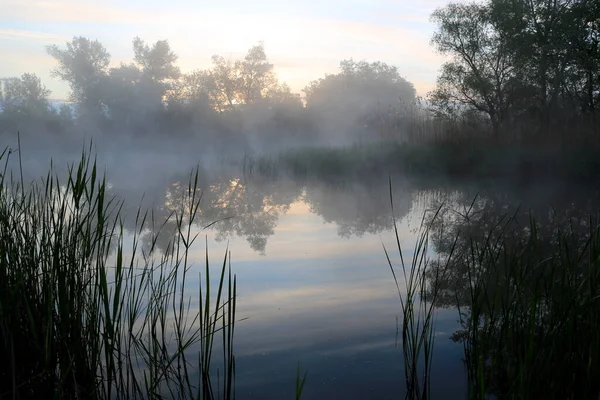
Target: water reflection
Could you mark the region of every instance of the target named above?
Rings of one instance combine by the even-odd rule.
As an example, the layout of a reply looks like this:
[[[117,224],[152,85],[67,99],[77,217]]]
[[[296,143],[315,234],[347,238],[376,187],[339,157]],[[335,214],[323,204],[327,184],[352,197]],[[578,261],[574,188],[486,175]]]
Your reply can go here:
[[[392,228],[392,215],[390,210],[389,187],[387,178],[376,181],[353,181],[334,184],[316,181],[299,184],[291,180],[247,180],[234,173],[209,174],[202,168],[198,168],[198,176],[175,175],[163,186],[144,187],[144,197],[143,208],[150,208],[155,223],[153,233],[157,232],[160,226],[161,235],[157,246],[164,247],[170,238],[168,232],[174,232],[175,221],[168,218],[172,212],[183,207],[183,202],[186,197],[190,180],[196,185],[201,201],[198,222],[199,227],[214,223],[215,239],[221,241],[233,236],[245,238],[251,248],[265,256],[268,240],[273,235],[281,217],[287,213],[294,202],[306,204],[310,213],[321,217],[324,223],[336,224],[339,236],[343,238],[381,233]],[[408,215],[412,207],[413,193],[404,180],[398,179],[393,189],[396,217],[401,218]],[[120,187],[112,184],[111,191],[118,198],[136,199],[142,197],[142,189],[136,193],[133,186]],[[126,224],[130,229],[134,229],[137,204],[130,202],[125,214],[129,216]],[[161,225],[163,221],[167,221],[165,227]],[[147,226],[152,226],[149,220]]]
[[[211,251],[219,255],[228,239],[240,284],[239,315],[247,319],[237,327],[236,346],[238,365],[238,393],[240,398],[279,398],[292,396],[296,364],[299,360],[310,375],[306,398],[342,397],[347,398],[397,398],[403,390],[401,350],[395,347],[396,322],[399,306],[380,242],[393,249],[392,218],[387,177],[337,182],[252,179],[240,176],[235,170],[215,172],[200,168],[198,172],[198,193],[202,198],[198,229],[217,220],[205,233],[223,247],[211,245]],[[573,228],[585,232],[589,227],[588,215],[597,213],[599,191],[574,188],[565,183],[540,184],[525,187],[496,182],[449,182],[443,183],[411,182],[401,177],[394,177],[393,194],[396,216],[400,221],[400,234],[406,257],[410,258],[416,237],[415,232],[425,211],[430,216],[440,207],[440,212],[432,227],[431,238],[436,257],[443,261],[449,254],[458,231],[465,238],[484,235],[509,215],[514,215],[516,229],[511,229],[512,240],[520,240],[528,234],[530,215],[536,216],[541,237],[551,237],[557,228],[569,222]],[[459,261],[443,275],[443,292],[439,305],[448,309],[439,312],[436,330],[438,336],[433,370],[434,396],[460,399],[465,393],[465,374],[461,364],[462,346],[450,340],[461,328],[454,306],[458,297],[464,305],[468,300],[467,276]],[[155,219],[166,218],[176,207],[182,207],[189,175],[176,174],[150,194]],[[469,241],[459,240],[457,254],[468,255]],[[204,254],[199,250],[196,259],[200,264]],[[167,234],[159,242],[164,245],[169,239]]]
[[[531,223],[535,220],[536,234],[539,239],[537,250],[544,254],[549,254],[552,247],[557,245],[556,238],[559,231],[571,230],[581,245],[587,238],[591,223],[600,211],[600,190],[594,187],[590,188],[575,187],[563,182],[545,183],[525,187],[516,187],[505,184],[471,184],[458,189],[448,190],[444,196],[431,197],[430,206],[434,209],[441,207],[440,211],[432,225],[431,238],[436,252],[443,261],[453,252],[454,263],[440,275],[442,280],[439,284],[443,291],[438,299],[440,306],[455,307],[457,300],[466,306],[469,302],[468,272],[464,266],[468,264],[463,258],[471,256],[472,238],[485,238],[493,247],[502,237],[509,247],[511,243],[521,243],[529,238],[531,231]],[[439,269],[445,268],[443,262],[433,263]],[[431,269],[431,277],[435,276],[437,270]],[[500,260],[499,265],[503,265],[504,261]]]

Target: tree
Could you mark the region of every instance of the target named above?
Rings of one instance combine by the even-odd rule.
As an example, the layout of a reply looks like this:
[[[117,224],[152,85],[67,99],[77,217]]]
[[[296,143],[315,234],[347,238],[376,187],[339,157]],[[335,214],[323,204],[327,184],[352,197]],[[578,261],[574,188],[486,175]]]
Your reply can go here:
[[[235,65],[231,61],[227,61],[221,56],[216,55],[212,56],[213,66],[209,72],[207,78],[207,87],[209,96],[216,110],[220,112],[233,108],[237,101],[236,97],[238,92],[238,86],[239,82],[238,75],[238,71]]]
[[[504,34],[507,51],[513,54],[513,63],[518,71],[520,78],[531,90],[529,106],[541,119],[542,129],[547,128],[552,110],[557,108],[568,70],[572,69],[577,47],[576,39],[579,22],[574,14],[573,0],[495,0],[490,3],[490,12],[498,31]]]
[[[217,54],[212,57],[213,65],[205,79],[207,91],[209,97],[218,111],[223,111],[234,108],[240,105],[248,105],[260,102],[276,91],[279,86],[278,80],[273,70],[273,64],[269,63],[262,43],[249,49],[244,59],[233,62],[225,59]]]
[[[292,93],[291,88],[285,83],[281,84],[272,85],[265,94],[265,98],[268,102],[270,106],[283,106],[289,108],[302,108],[303,104],[300,95],[296,93]]]
[[[142,77],[142,73],[135,64],[122,64],[117,68],[111,68],[109,73],[102,88],[102,98],[107,107],[109,115],[114,122],[128,127],[135,116],[141,105],[147,100],[142,97],[139,92],[139,85]]]
[[[183,75],[177,84],[176,89],[172,95],[171,99],[186,103],[193,103],[199,101],[204,102],[208,100],[210,74],[206,71],[196,70]]]
[[[55,45],[48,46],[47,51],[59,64],[52,74],[70,83],[71,91],[69,99],[78,105],[80,115],[89,113],[99,115],[102,111],[102,105],[101,86],[105,81],[110,60],[110,55],[101,43],[96,40],[91,40],[84,37],[74,37],[71,42],[66,42],[66,49],[62,49]]]
[[[493,128],[494,133],[498,134],[502,125],[508,117],[508,111],[516,93],[519,89],[516,78],[512,54],[507,49],[506,36],[496,30],[488,6],[476,3],[465,4],[452,3],[444,7],[436,10],[431,18],[439,26],[432,39],[432,43],[442,55],[450,55],[452,60],[443,64],[441,73],[437,81],[437,87],[430,95],[433,106],[443,114],[466,108],[478,111],[488,116]]]
[[[344,110],[350,113],[358,112],[362,114],[379,104],[396,105],[400,102],[411,102],[415,100],[415,90],[412,84],[401,76],[396,67],[380,62],[369,63],[365,61],[356,62],[351,59],[340,62],[341,73],[327,75],[323,78],[313,81],[303,90],[306,95],[306,102],[308,107]]]
[[[183,129],[191,128],[191,126],[202,127],[210,126],[214,122],[213,118],[215,113],[213,106],[209,97],[209,90],[208,85],[210,77],[208,71],[196,70],[190,73],[182,75],[173,85],[167,96],[167,101],[166,114],[163,121],[171,127],[177,126]]]
[[[1,80],[0,91],[0,103],[3,113],[12,117],[19,118],[31,118],[33,119],[46,117],[50,114],[51,110],[50,104],[48,98],[51,92],[42,84],[40,78],[34,74],[26,73],[20,77],[6,78]]]
[[[171,49],[167,40],[159,40],[150,47],[138,37],[133,40],[134,55],[135,62],[140,71],[141,75],[136,85],[136,92],[139,112],[141,117],[145,120],[153,113],[164,110],[163,102],[170,91],[174,90],[176,81],[181,75],[180,70],[175,64],[178,57]]]
[[[559,94],[573,102],[580,108],[581,113],[587,116],[591,114],[595,122],[598,109],[600,82],[600,3],[583,0],[572,1],[567,10],[560,10],[562,16],[560,26],[564,36],[561,42],[552,39],[552,47],[560,42],[564,48],[565,65],[560,84]]]
[[[264,46],[261,42],[260,44],[252,47],[247,53],[243,61],[236,62],[235,67],[238,73],[237,92],[237,102],[241,104],[251,104],[261,100],[266,96],[268,91],[277,85],[277,79],[273,71],[273,64],[269,63],[266,56]]]
[[[380,62],[369,63],[365,61],[356,62],[351,59],[340,62],[340,73],[327,75],[323,78],[313,81],[304,88],[306,106],[322,120],[327,128],[335,132],[344,132],[354,130],[364,131],[365,127],[370,130],[366,120],[376,110],[381,107],[392,107],[396,112],[400,112],[400,108],[415,101],[416,92],[412,84],[402,77],[396,67]]]
[[[451,56],[451,60],[443,65],[436,89],[429,96],[436,110],[443,114],[457,110],[476,111],[488,117],[496,134],[510,127],[526,126],[533,121],[535,129],[529,127],[528,131],[547,133],[559,127],[559,121],[566,127],[575,119],[591,114],[595,122],[600,86],[600,7],[596,2],[584,0],[489,0],[484,3],[450,4],[435,11],[431,17],[438,27],[431,41],[441,53]]]
[[[154,82],[160,83],[164,83],[168,81],[177,79],[181,74],[179,69],[175,64],[178,57],[171,49],[167,40],[159,40],[150,47],[137,36],[133,41],[134,55],[135,61],[140,68],[144,77],[149,79]]]

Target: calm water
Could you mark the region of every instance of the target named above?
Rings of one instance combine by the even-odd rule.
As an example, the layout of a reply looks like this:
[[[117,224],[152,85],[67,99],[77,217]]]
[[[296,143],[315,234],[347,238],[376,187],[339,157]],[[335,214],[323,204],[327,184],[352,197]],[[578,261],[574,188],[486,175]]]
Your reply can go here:
[[[308,375],[303,398],[389,399],[403,396],[404,378],[401,344],[397,334],[398,324],[402,324],[399,298],[382,246],[389,248],[399,274],[401,266],[395,242],[387,176],[369,181],[295,183],[290,180],[251,180],[231,174],[214,175],[206,173],[200,176],[202,207],[199,227],[222,220],[208,229],[197,231],[207,237],[211,263],[217,271],[227,248],[231,250],[231,262],[238,281],[237,318],[247,318],[236,325],[235,352],[237,361],[236,392],[240,399],[272,399],[293,398],[298,362]],[[433,393],[444,398],[459,398],[465,395],[465,374],[461,363],[462,345],[450,341],[450,334],[460,327],[455,310],[440,310],[437,315],[437,330]],[[394,180],[394,206],[405,259],[410,263],[422,217],[436,201],[453,195],[429,190],[416,190],[407,180]],[[180,176],[153,192],[146,192],[157,216],[166,215],[180,199],[187,177]],[[200,239],[191,254],[196,270],[190,271],[190,296],[197,290],[197,275],[204,267],[205,250],[204,241]],[[132,197],[136,183],[126,187]],[[115,186],[112,191],[119,193],[126,189]],[[431,247],[430,256],[436,256]]]
[[[382,242],[393,249],[392,233],[387,226],[376,227],[368,222],[359,208],[344,211],[347,215],[342,215],[339,203],[331,202],[323,213],[335,214],[338,218],[322,216],[302,197],[291,204],[288,210],[280,215],[264,248],[264,255],[252,248],[253,241],[236,235],[230,239],[234,267],[239,279],[239,316],[250,318],[238,324],[236,348],[238,364],[237,387],[240,398],[272,399],[293,398],[295,373],[298,361],[309,374],[305,398],[397,398],[403,392],[402,349],[396,346],[396,321],[400,311],[399,300],[382,248]],[[460,352],[462,348],[449,340],[450,333],[458,327],[455,313],[446,311],[438,315],[438,343],[434,373],[436,393],[459,397],[464,391]],[[409,217],[422,211],[415,207],[400,223],[403,245],[412,250],[415,239]],[[362,217],[369,228],[353,224]],[[222,250],[224,245],[212,244],[211,250]]]
[[[293,398],[297,365],[309,373],[303,398],[396,399],[404,395],[404,378],[401,346],[397,333],[401,310],[396,288],[383,251],[383,244],[391,251],[396,269],[400,272],[400,263],[395,244],[387,176],[358,180],[296,182],[287,179],[269,180],[243,177],[233,169],[217,172],[200,169],[198,183],[202,196],[202,209],[197,228],[208,240],[211,263],[217,268],[227,248],[231,249],[232,267],[238,278],[238,318],[246,318],[236,325],[235,350],[237,361],[236,390],[239,399],[274,399]],[[394,209],[405,259],[410,262],[423,214],[429,215],[445,201],[445,210],[466,211],[477,198],[472,211],[497,216],[520,207],[535,214],[545,227],[552,221],[577,221],[576,226],[583,224],[588,214],[597,212],[598,190],[582,190],[573,185],[542,182],[416,182],[396,176],[393,180]],[[144,193],[143,205],[152,209],[157,220],[167,215],[181,199],[181,191],[187,186],[189,169],[184,165],[167,173],[158,160],[151,170],[132,161],[118,167],[127,174],[107,170],[111,190],[117,197],[127,199],[125,214],[132,216]],[[460,327],[456,310],[438,309],[436,324],[436,343],[432,374],[433,398],[465,398],[466,376],[462,363],[462,345],[451,341],[449,336]],[[191,254],[195,266],[189,276],[196,277],[204,265],[205,247],[200,239]],[[444,237],[430,242],[429,255],[433,258],[444,251]],[[449,211],[445,216],[450,224],[457,223]],[[214,221],[221,221],[207,229],[200,228]],[[169,238],[165,237],[158,243],[164,245]],[[131,227],[133,219],[124,221]]]
[[[394,250],[393,226],[387,177],[374,177],[370,181],[316,182],[295,183],[289,180],[251,180],[225,174],[217,178],[205,176],[203,198],[203,223],[230,217],[205,231],[213,261],[217,265],[228,246],[232,253],[232,266],[238,277],[238,317],[247,319],[237,325],[235,348],[237,360],[237,393],[241,399],[272,399],[293,398],[297,363],[309,373],[304,398],[389,399],[401,397],[404,392],[402,351],[397,336],[397,317],[401,324],[400,305],[382,245]],[[515,183],[479,182],[450,186],[441,183],[417,184],[401,178],[395,178],[393,188],[394,208],[405,258],[410,262],[422,216],[430,214],[445,201],[445,219],[452,223],[454,213],[467,211],[475,198],[471,214],[494,217],[521,208],[534,214],[542,226],[551,226],[550,221],[585,221],[587,214],[595,212],[597,194],[578,190],[571,185],[542,182]],[[449,336],[460,327],[456,310],[450,308],[437,310],[436,341],[432,374],[433,397],[442,399],[466,398],[466,377],[462,363],[462,345],[452,342]],[[436,259],[436,250],[444,251],[444,240],[432,240],[428,254]],[[198,267],[203,265],[204,247],[200,246],[195,254]],[[395,266],[401,268],[397,251],[392,251]],[[460,229],[477,229],[477,223]],[[167,192],[166,197],[172,199],[175,195]]]

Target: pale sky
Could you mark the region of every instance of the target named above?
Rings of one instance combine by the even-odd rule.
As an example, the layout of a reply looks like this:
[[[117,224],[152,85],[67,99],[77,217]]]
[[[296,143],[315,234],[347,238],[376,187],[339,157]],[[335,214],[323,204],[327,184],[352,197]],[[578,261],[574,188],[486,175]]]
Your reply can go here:
[[[341,60],[352,57],[356,60],[381,61],[397,66],[401,74],[415,85],[418,94],[425,95],[433,86],[443,57],[437,54],[429,43],[434,27],[428,20],[433,9],[447,4],[449,0],[307,0],[303,1],[263,0],[252,1],[234,0],[207,1],[203,0],[173,0],[166,2],[147,0],[118,1],[114,0],[44,0],[0,0],[0,53],[2,57],[0,77],[18,76],[25,72],[36,73],[52,93],[51,98],[65,98],[69,86],[49,75],[56,62],[44,51],[47,44],[63,45],[74,36],[83,36],[101,41],[112,56],[112,66],[133,59],[132,38],[139,36],[148,43],[167,38],[172,48],[179,56],[178,64],[183,72],[210,67],[211,55],[216,54],[233,59],[241,58],[250,47],[262,40],[269,60],[274,64],[280,80],[288,83],[294,92],[300,92],[307,83],[328,73],[335,73]]]

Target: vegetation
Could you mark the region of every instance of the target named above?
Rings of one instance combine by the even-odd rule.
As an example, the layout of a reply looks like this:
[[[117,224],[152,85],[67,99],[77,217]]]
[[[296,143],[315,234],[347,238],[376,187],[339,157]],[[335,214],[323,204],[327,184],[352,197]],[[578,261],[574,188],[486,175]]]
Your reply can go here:
[[[427,253],[429,241],[429,227],[421,222],[419,239],[415,244],[410,268],[407,273],[397,228],[395,216],[393,222],[397,247],[400,257],[406,293],[404,299],[394,268],[387,250],[384,245],[384,250],[400,299],[402,315],[402,344],[406,390],[405,399],[427,399],[431,397],[431,372],[434,342],[434,326],[435,308],[437,296],[437,276],[433,281],[433,287],[429,293],[426,278],[429,273],[430,260]],[[391,180],[390,178],[390,201],[393,214],[394,207]],[[437,214],[433,216],[434,221]],[[448,260],[452,258],[451,253]]]
[[[577,144],[566,144],[562,149],[548,148],[516,147],[512,145],[496,145],[492,149],[486,141],[474,140],[470,142],[447,143],[442,146],[435,144],[401,144],[394,142],[386,142],[340,147],[326,146],[298,148],[265,155],[255,154],[246,154],[240,163],[245,176],[289,177],[302,180],[317,178],[332,181],[353,177],[363,179],[369,176],[379,176],[402,173],[413,179],[440,179],[447,178],[460,179],[491,178],[515,181],[526,181],[543,179],[556,181],[565,180],[583,182],[588,182],[598,177],[600,170],[600,154],[597,147],[582,148]]]
[[[435,11],[431,18],[438,28],[431,41],[439,52],[452,58],[442,66],[437,87],[429,96],[437,113],[445,115],[468,112],[484,116],[491,126],[493,135],[497,137],[506,136],[513,142],[535,139],[547,140],[584,128],[588,136],[598,137],[598,103],[600,99],[600,9],[597,3],[588,1],[504,0],[488,0],[481,3],[452,3]]]
[[[552,224],[543,224],[521,213],[491,214],[482,209],[476,198],[462,213],[449,211],[432,222],[432,239],[438,252],[448,263],[433,265],[427,276],[438,297],[438,306],[459,307],[463,329],[454,335],[454,339],[464,344],[470,398],[482,399],[492,394],[500,398],[596,398],[600,392],[598,364],[600,287],[598,283],[600,275],[600,226],[595,218],[556,221]]]
[[[511,159],[525,148],[525,158],[535,157],[536,150],[558,152],[568,143],[570,152],[597,146],[599,137],[600,65],[600,8],[595,2],[580,0],[489,0],[475,3],[451,3],[434,11],[431,18],[436,27],[430,43],[450,60],[441,66],[436,87],[423,99],[416,97],[413,85],[402,76],[402,71],[383,62],[343,60],[338,73],[328,75],[307,84],[302,97],[280,81],[262,43],[252,47],[242,59],[230,60],[214,54],[211,68],[183,73],[177,65],[177,57],[166,39],[149,44],[138,38],[133,39],[134,60],[111,69],[109,52],[99,41],[77,36],[63,46],[47,46],[47,53],[58,63],[53,73],[71,86],[70,103],[59,110],[48,102],[49,93],[34,74],[3,79],[0,98],[0,132],[53,132],[68,141],[72,139],[69,133],[91,132],[98,135],[129,136],[146,139],[152,135],[198,139],[201,152],[241,152],[253,150],[277,150],[299,144],[349,145],[381,140],[442,148],[453,143],[475,143],[476,150],[492,160],[507,155]],[[459,153],[453,158],[467,164],[471,155]]]
[[[236,298],[236,279],[228,263],[228,254],[224,256],[215,293],[207,254],[204,274],[200,278],[196,301],[191,302],[188,254],[197,237],[191,229],[198,212],[200,197],[197,187],[198,175],[191,175],[187,195],[168,219],[174,222],[175,233],[163,253],[155,252],[156,234],[145,248],[141,248],[139,239],[147,225],[157,223],[152,216],[139,210],[135,217],[137,229],[133,231],[131,248],[127,249],[120,212],[123,205],[108,197],[105,180],[98,177],[96,165],[85,153],[78,164],[71,167],[67,182],[60,182],[51,170],[44,181],[27,186],[5,168],[0,178],[0,332],[0,353],[5,356],[0,368],[0,396],[21,399],[46,397],[53,392],[55,398],[201,398],[234,398],[235,361],[233,351]],[[216,366],[213,361],[214,340],[222,335],[222,365]],[[0,158],[7,164],[12,151],[5,149]],[[216,367],[220,372],[220,381],[215,383],[213,376]]]
[[[399,291],[403,317],[402,332],[407,399],[430,399],[430,374],[434,335],[435,307],[458,308],[462,329],[454,333],[453,340],[463,344],[469,399],[504,398],[544,398],[555,399],[596,398],[600,392],[599,374],[600,311],[600,226],[595,218],[545,225],[530,217],[527,224],[524,213],[494,215],[487,212],[476,197],[463,211],[442,205],[423,221],[412,264],[408,270],[403,267],[406,288],[404,298],[389,257],[388,261]],[[430,260],[425,255],[429,239],[434,243],[439,260]]]

